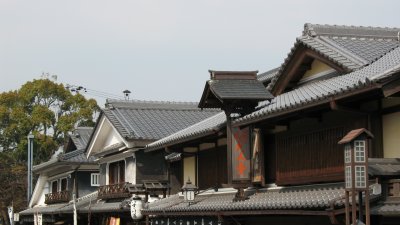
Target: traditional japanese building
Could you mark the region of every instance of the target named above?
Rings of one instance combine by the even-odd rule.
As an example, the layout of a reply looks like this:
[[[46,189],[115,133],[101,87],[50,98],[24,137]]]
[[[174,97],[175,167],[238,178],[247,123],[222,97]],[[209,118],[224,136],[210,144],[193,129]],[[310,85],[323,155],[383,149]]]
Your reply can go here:
[[[46,162],[33,167],[33,172],[39,175],[28,209],[20,212],[20,222],[27,224],[32,224],[35,222],[42,221],[41,224],[68,223],[73,223],[73,212],[74,198],[79,201],[84,196],[90,195],[97,190],[99,183],[99,173],[98,166],[93,157],[87,158],[85,154],[87,144],[92,132],[92,128],[88,127],[78,127],[70,134],[63,149],[56,152],[50,160]],[[79,223],[86,223],[88,216],[79,215]]]
[[[86,156],[95,158],[100,167],[99,186],[96,202],[79,209],[91,215],[91,224],[108,224],[112,220],[118,220],[120,224],[130,224],[134,222],[132,218],[131,208],[132,197],[138,195],[144,203],[162,197],[166,197],[170,190],[168,181],[167,166],[165,159],[166,152],[159,151],[145,154],[143,150],[146,145],[205,119],[220,112],[216,109],[206,110],[197,109],[197,103],[173,102],[139,101],[135,100],[127,101],[107,100],[106,107],[102,110],[87,148]]]
[[[399,139],[395,137],[400,131],[400,100],[399,96],[400,62],[399,28],[381,28],[306,24],[303,32],[280,67],[258,75],[258,80],[273,97],[256,104],[242,101],[241,97],[254,94],[255,89],[245,88],[248,84],[237,77],[226,81],[224,87],[230,89],[234,96],[230,100],[238,110],[242,106],[242,111],[228,111],[219,104],[225,102],[215,90],[206,85],[199,107],[209,104],[224,109],[225,113],[218,114],[148,145],[145,151],[151,153],[161,151],[169,153],[169,181],[174,186],[175,195],[149,204],[142,212],[152,224],[315,224],[344,224],[344,152],[338,142],[349,131],[359,128],[366,128],[376,137],[367,141],[371,171],[369,184],[379,184],[383,192],[371,192],[371,224],[397,224],[400,216],[398,159],[388,158],[400,158]],[[188,204],[179,192],[179,187],[184,185],[188,177],[199,189],[194,201]],[[228,124],[226,115],[232,119]],[[214,79],[211,73],[210,84]]]

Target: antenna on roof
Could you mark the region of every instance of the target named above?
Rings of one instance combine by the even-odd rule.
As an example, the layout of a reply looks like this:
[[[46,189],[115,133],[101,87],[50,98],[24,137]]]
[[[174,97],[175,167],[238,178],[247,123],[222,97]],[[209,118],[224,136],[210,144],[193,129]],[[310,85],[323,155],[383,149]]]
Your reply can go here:
[[[125,100],[129,100],[129,98],[131,93],[132,92],[128,90],[124,90],[123,92]]]

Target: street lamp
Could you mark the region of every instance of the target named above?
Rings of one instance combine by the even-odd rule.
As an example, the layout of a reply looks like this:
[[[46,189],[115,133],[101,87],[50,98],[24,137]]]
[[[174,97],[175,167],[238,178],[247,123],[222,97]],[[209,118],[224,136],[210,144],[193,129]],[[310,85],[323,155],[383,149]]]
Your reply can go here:
[[[31,133],[27,136],[28,140],[28,161],[27,159],[28,166],[27,164],[28,170],[28,180],[27,197],[28,207],[31,198],[32,192],[32,174],[33,156],[33,145],[34,135]]]
[[[188,178],[188,181],[183,185],[182,189],[182,193],[184,197],[184,201],[189,203],[189,205],[194,202],[195,196],[196,193],[198,189],[190,180],[190,178]]]

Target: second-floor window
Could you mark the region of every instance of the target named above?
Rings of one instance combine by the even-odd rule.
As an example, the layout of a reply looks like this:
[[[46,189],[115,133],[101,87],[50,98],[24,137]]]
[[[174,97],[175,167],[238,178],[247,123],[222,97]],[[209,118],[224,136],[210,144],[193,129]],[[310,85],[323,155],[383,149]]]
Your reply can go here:
[[[100,174],[98,173],[91,173],[91,186],[99,186],[100,184]]]
[[[58,192],[58,180],[55,180],[51,182],[51,193],[55,193]]]
[[[66,177],[62,178],[51,181],[51,193],[58,193],[56,192],[64,191],[68,190],[68,182]]]
[[[114,184],[121,183],[125,182],[125,161],[121,160],[123,161],[114,162],[109,164],[109,184]]]

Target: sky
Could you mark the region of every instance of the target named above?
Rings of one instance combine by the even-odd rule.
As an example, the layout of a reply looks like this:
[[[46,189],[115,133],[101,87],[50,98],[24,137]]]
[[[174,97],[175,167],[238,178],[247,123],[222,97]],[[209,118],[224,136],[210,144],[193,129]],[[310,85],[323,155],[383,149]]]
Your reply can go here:
[[[0,92],[18,89],[25,82],[40,78],[43,73],[57,76],[57,82],[87,88],[86,97],[98,100],[99,105],[103,105],[106,97],[123,99],[123,89],[132,91],[130,99],[174,101],[199,101],[206,81],[209,77],[208,70],[256,70],[264,72],[277,67],[281,64],[294,44],[296,37],[300,36],[305,23],[389,27],[400,27],[399,0],[337,0],[333,1],[311,0],[281,0],[277,1],[235,0],[110,0],[106,1],[102,0],[0,0]]]

